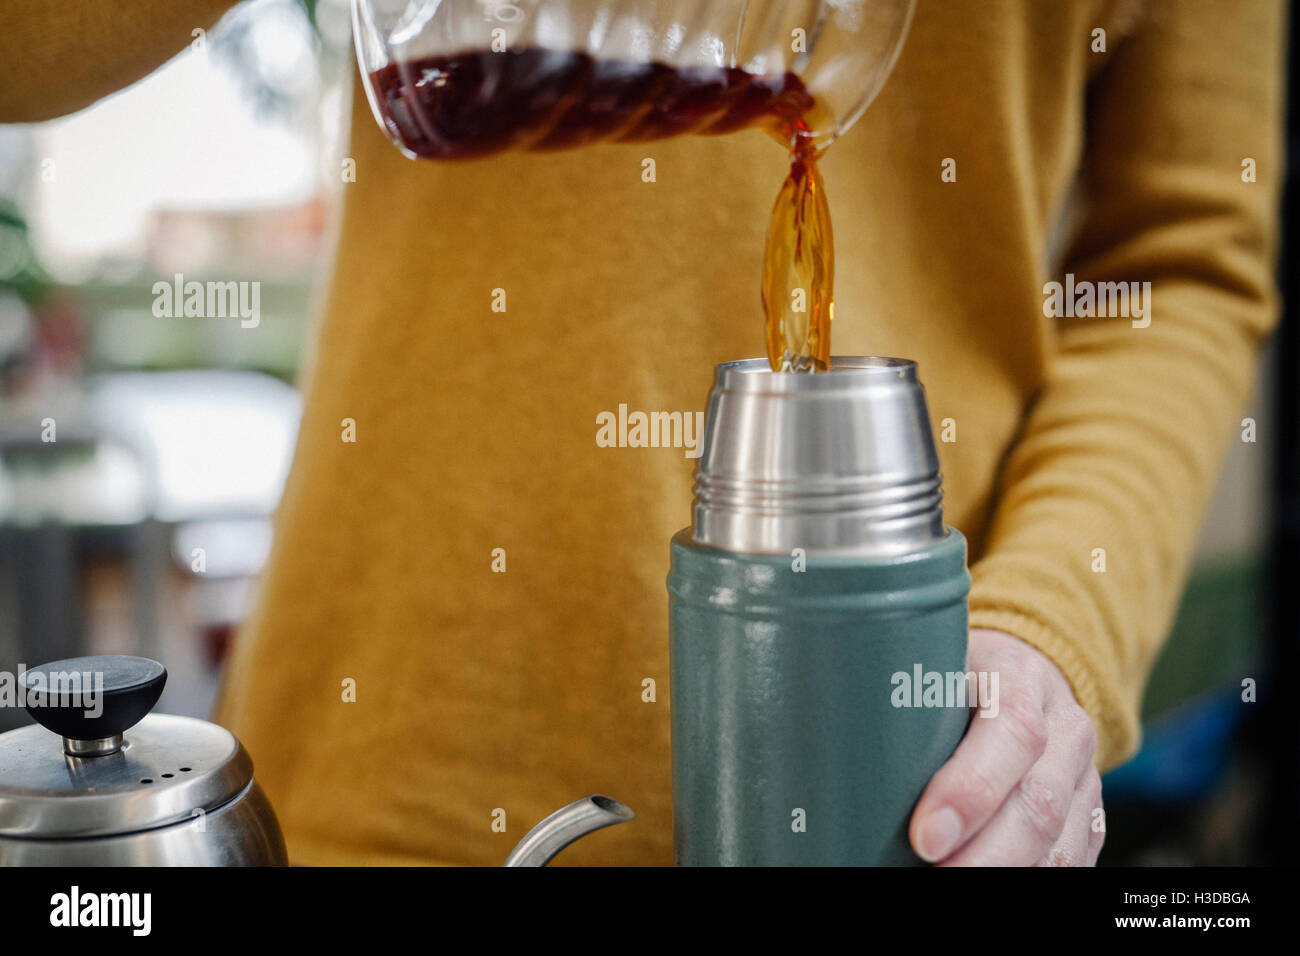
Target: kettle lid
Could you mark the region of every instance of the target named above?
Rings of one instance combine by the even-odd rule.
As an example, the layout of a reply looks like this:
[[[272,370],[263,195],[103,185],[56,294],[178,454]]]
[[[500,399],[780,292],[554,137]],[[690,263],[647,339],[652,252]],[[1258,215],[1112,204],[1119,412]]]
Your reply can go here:
[[[119,835],[199,818],[238,797],[252,781],[252,761],[234,736],[219,726],[193,718],[149,713],[165,685],[166,671],[159,663],[141,657],[102,656],[62,660],[21,672],[16,690],[28,712],[39,724],[0,734],[0,839],[51,839]]]

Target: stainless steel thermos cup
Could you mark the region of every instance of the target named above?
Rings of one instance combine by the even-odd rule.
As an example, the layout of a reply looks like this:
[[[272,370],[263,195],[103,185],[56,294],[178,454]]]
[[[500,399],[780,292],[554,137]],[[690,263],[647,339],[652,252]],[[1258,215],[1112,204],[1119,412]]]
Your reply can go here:
[[[669,578],[672,747],[675,855],[679,865],[790,865],[915,864],[906,835],[911,812],[931,775],[951,756],[967,725],[970,709],[939,694],[922,696],[918,683],[965,673],[969,585],[964,538],[943,524],[937,452],[915,363],[901,359],[837,357],[823,374],[772,373],[765,359],[719,365],[709,400],[703,447],[697,468],[692,526],[673,537]]]

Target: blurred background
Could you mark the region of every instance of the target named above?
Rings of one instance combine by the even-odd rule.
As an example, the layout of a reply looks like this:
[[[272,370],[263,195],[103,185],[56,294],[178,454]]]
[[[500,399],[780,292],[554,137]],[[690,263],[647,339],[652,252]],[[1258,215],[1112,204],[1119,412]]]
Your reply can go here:
[[[159,710],[207,716],[233,630],[247,612],[270,542],[270,525],[294,447],[300,403],[294,384],[331,247],[353,66],[346,0],[257,0],[238,5],[201,43],[135,86],[71,117],[35,126],[0,126],[0,670],[90,653],[136,653],[164,660],[172,674]],[[1295,376],[1300,347],[1293,318],[1286,318],[1265,359],[1250,416],[1256,441],[1233,441],[1173,635],[1156,667],[1144,704],[1145,746],[1134,760],[1105,778],[1109,836],[1103,865],[1293,863],[1299,813],[1300,720],[1280,680],[1300,663],[1300,397]],[[261,283],[261,319],[255,332],[231,319],[184,323],[152,314],[153,284],[179,273],[189,280],[237,278]],[[1300,218],[1294,187],[1286,199],[1286,263],[1298,247],[1291,233]],[[0,732],[27,721],[22,711],[0,707]],[[1242,707],[1243,680],[1257,681],[1258,704]],[[1284,295],[1300,303],[1295,277],[1281,270]]]
[[[296,436],[300,399],[293,386],[309,329],[338,195],[352,56],[347,1],[260,0],[235,7],[216,29],[148,78],[78,114],[41,125],[0,127],[0,668],[86,653],[129,652],[162,658],[172,672],[161,709],[206,716],[232,629],[245,614],[270,544],[269,518],[279,499]],[[245,329],[238,318],[186,321],[153,315],[154,283],[180,273],[186,280],[233,279],[260,282],[260,323]],[[0,730],[26,720],[24,713],[0,708]]]

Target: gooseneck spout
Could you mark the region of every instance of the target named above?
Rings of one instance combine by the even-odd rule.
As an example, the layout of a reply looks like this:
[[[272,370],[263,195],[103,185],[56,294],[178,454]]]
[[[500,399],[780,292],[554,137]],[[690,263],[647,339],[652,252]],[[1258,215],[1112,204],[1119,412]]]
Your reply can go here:
[[[632,810],[617,800],[598,794],[582,798],[552,813],[530,830],[513,850],[503,865],[507,867],[543,867],[562,850],[576,840],[599,829],[632,820],[635,816]]]

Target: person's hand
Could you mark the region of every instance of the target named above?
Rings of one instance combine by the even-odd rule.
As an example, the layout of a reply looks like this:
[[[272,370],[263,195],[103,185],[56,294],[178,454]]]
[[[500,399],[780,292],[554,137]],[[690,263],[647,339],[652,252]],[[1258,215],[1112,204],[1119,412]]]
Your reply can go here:
[[[921,859],[944,865],[1019,865],[1092,866],[1096,861],[1104,838],[1101,795],[1100,775],[1092,762],[1097,738],[1092,722],[1076,700],[1063,674],[1044,654],[1019,639],[993,630],[972,630],[969,638],[968,670],[999,674],[996,716],[974,716],[966,734],[951,758],[931,779],[912,816],[909,840]]]

